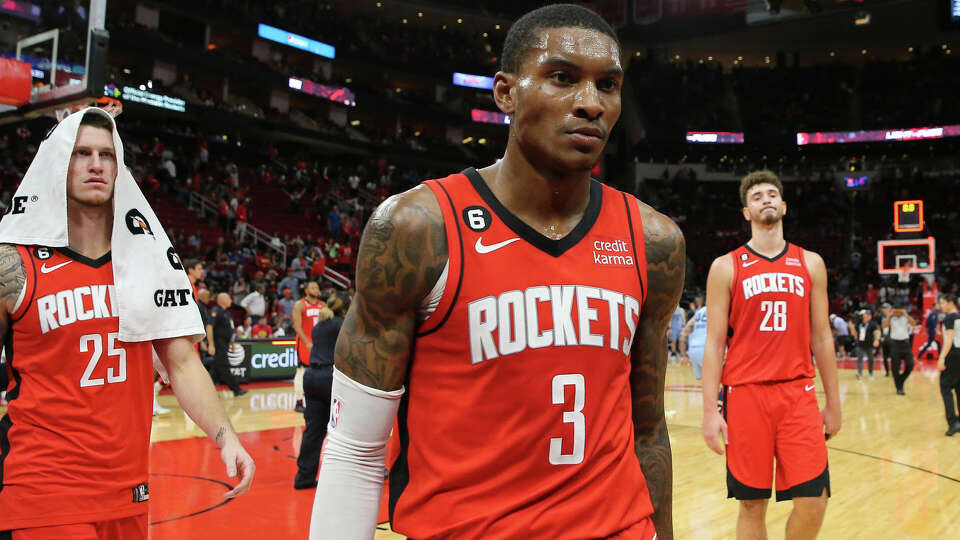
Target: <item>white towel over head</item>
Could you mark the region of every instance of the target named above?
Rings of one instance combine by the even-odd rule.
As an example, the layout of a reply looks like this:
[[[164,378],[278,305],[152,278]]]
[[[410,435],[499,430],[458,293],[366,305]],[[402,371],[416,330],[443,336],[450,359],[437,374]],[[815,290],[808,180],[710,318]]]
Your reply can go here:
[[[82,116],[87,113],[102,114],[114,124],[113,141],[118,168],[113,197],[114,220],[111,241],[111,255],[119,316],[119,337],[121,341],[136,342],[192,335],[198,341],[204,333],[199,311],[194,299],[190,283],[179,258],[159,221],[124,162],[124,148],[112,117],[102,109],[91,107],[70,115],[61,122],[41,144],[14,197],[27,197],[20,213],[5,215],[0,223],[0,243],[57,247],[69,247],[66,183],[69,166]]]

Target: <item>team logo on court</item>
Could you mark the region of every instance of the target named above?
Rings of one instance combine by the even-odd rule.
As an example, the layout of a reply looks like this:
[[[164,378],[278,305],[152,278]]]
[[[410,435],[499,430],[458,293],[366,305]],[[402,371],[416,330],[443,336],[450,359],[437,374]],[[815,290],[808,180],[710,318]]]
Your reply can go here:
[[[339,421],[342,404],[342,401],[339,397],[335,396],[332,401],[331,407],[330,426],[332,428],[336,428]]]
[[[47,247],[38,247],[34,249],[34,255],[37,259],[41,260],[45,260],[49,259],[52,255],[52,250]]]
[[[476,232],[482,232],[487,230],[492,224],[492,215],[487,208],[480,206],[471,206],[464,209],[462,214],[464,221],[470,229]]]
[[[141,212],[135,208],[133,208],[125,215],[125,221],[128,229],[132,234],[137,235],[150,234],[152,237],[154,234],[148,222]]]
[[[173,268],[176,270],[183,270],[182,261],[178,254],[177,254],[172,246],[166,252],[168,260]]]

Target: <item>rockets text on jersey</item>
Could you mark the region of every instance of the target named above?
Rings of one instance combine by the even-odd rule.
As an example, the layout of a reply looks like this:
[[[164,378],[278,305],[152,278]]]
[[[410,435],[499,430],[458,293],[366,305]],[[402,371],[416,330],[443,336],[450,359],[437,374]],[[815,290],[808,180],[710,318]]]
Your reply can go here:
[[[418,328],[399,420],[401,452],[390,478],[391,516],[395,530],[414,538],[544,538],[609,537],[642,521],[653,512],[645,481],[634,451],[630,375],[630,354],[645,297],[646,259],[638,203],[634,198],[593,181],[589,204],[580,223],[565,237],[555,241],[536,232],[502,206],[477,171],[471,169],[427,184],[441,205],[449,250],[447,278],[437,307]]]
[[[120,342],[117,307],[110,254],[94,261],[63,248],[17,246],[27,275],[22,296],[13,313],[5,347],[12,386],[8,391],[9,408],[0,425],[0,530],[115,519],[146,513],[149,436],[151,423],[153,363],[150,342]]]
[[[811,277],[804,261],[804,249],[787,242],[782,254],[771,258],[758,254],[745,245],[730,253],[734,266],[734,278],[732,283],[729,322],[732,333],[722,375],[723,384],[729,386],[758,382],[782,381],[814,376],[810,345],[810,293],[812,289]]]

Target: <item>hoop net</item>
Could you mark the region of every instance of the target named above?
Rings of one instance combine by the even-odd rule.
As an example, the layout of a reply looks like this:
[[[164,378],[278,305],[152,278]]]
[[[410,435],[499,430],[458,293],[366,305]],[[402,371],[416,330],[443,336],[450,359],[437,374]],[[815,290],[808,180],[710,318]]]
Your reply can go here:
[[[103,109],[114,118],[122,114],[123,106],[119,100],[105,96],[97,98],[92,98],[87,102],[76,105],[55,110],[54,112],[58,123],[62,121],[71,114],[80,110],[93,106],[95,106]]]
[[[900,266],[897,272],[897,277],[898,283],[909,283],[912,267],[910,266]]]

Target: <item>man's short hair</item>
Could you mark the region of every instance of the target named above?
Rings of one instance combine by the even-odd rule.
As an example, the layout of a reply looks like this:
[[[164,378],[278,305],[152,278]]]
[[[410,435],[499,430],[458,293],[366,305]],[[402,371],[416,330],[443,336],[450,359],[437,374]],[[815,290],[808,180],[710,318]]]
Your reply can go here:
[[[951,303],[955,305],[957,304],[957,295],[953,293],[945,293],[941,295],[941,299],[949,303]]]
[[[202,262],[197,258],[188,258],[183,261],[184,268],[186,269],[190,269],[194,268],[198,264]]]
[[[741,201],[745,208],[747,205],[747,196],[750,189],[755,186],[761,184],[766,183],[774,185],[780,193],[781,199],[783,196],[783,187],[782,183],[775,173],[769,170],[760,170],[749,173],[741,181],[739,190]]]
[[[86,111],[83,116],[80,123],[80,126],[89,126],[104,129],[113,134],[113,123],[105,115],[92,111]]]
[[[555,4],[536,9],[524,15],[511,26],[506,36],[501,57],[501,71],[508,73],[518,73],[525,56],[539,37],[541,31],[554,28],[573,27],[595,30],[611,37],[620,48],[620,43],[614,30],[603,18],[588,9],[578,5],[570,4]]]

